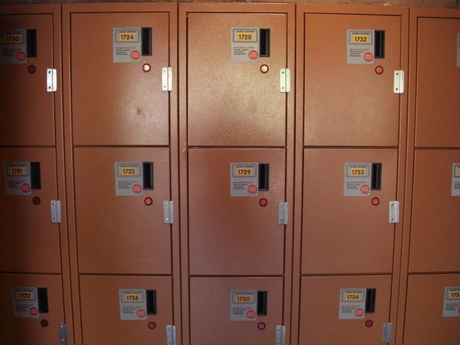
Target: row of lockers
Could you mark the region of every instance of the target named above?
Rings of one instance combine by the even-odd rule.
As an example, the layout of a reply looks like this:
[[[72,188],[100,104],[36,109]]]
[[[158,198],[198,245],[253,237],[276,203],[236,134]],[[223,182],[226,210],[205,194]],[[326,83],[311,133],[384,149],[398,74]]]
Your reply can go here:
[[[0,296],[1,344],[258,344],[457,344],[460,340],[460,252],[457,244],[460,198],[460,98],[460,12],[456,10],[390,7],[290,4],[120,3],[10,6],[0,7],[0,107],[1,209]]]

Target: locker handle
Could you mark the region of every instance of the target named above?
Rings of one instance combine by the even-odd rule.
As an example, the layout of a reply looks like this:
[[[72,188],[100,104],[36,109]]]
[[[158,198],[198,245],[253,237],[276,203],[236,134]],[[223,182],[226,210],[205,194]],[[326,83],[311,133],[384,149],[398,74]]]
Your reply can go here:
[[[375,30],[375,40],[374,57],[382,59],[385,58],[385,31],[383,30]]]
[[[154,188],[153,169],[153,162],[143,162],[143,189],[146,190],[153,190]]]
[[[142,28],[141,29],[141,41],[142,39],[141,46],[142,56],[152,56],[152,28],[150,27],[144,27]]]
[[[381,190],[382,169],[382,163],[372,163],[371,174],[371,190]]]
[[[259,166],[259,191],[268,191],[269,189],[269,164],[267,163],[260,163]]]
[[[365,313],[375,313],[376,293],[376,288],[370,288],[366,289],[366,296],[365,309]]]
[[[260,36],[260,40],[259,53],[260,57],[270,57],[270,29],[261,29],[259,30]]]
[[[29,57],[37,57],[37,33],[35,29],[27,29],[26,32],[26,56]]]
[[[47,292],[47,288],[37,288],[37,293],[38,305],[39,313],[49,313],[48,296]]]
[[[147,304],[146,309],[147,307],[147,315],[157,315],[157,297],[156,290],[146,290],[146,300]]]
[[[41,188],[41,180],[40,167],[40,163],[38,162],[30,162],[31,183],[31,189],[35,189],[40,190]]]
[[[257,315],[267,315],[268,293],[267,291],[257,291]]]

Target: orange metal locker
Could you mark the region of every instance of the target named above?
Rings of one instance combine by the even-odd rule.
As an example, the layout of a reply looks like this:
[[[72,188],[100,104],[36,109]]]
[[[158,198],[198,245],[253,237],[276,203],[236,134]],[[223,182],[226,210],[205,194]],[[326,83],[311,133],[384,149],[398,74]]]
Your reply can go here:
[[[391,276],[387,275],[379,276],[323,276],[301,277],[301,283],[302,297],[300,309],[300,333],[299,344],[328,344],[363,345],[388,343],[389,338],[383,338],[391,334],[385,329],[392,326],[388,325],[390,314],[389,301],[391,297]]]
[[[390,221],[389,214],[390,202],[396,202],[397,170],[397,149],[319,149],[305,149],[303,204],[302,274],[331,274],[388,273],[392,272],[395,232],[395,223]],[[362,167],[356,169],[359,175],[350,177],[352,167],[356,165]]]
[[[460,297],[460,274],[428,274],[426,275],[412,275],[409,277],[406,307],[406,321],[403,344],[406,345],[430,345],[434,344],[455,345],[460,343]]]
[[[0,275],[0,321],[1,344],[54,344],[71,343],[71,339],[67,338],[64,314],[63,295],[63,282],[60,275],[28,274],[1,274]]]
[[[410,244],[410,257],[409,272],[460,272],[460,248],[455,240],[458,236],[458,226],[460,222],[460,150],[416,150],[415,155],[412,210],[412,222]]]
[[[57,17],[56,7],[40,7],[28,6],[31,8],[17,7],[13,8],[12,14],[7,11],[0,15],[0,90],[0,110],[2,114],[0,121],[0,145],[55,145],[55,102],[58,98],[48,88],[48,69],[56,69],[60,63],[56,51],[60,45],[53,26]]]
[[[285,201],[285,153],[283,149],[191,149],[189,153],[189,227],[190,275],[283,275],[284,263],[285,225],[278,221],[279,203]],[[238,166],[244,166],[251,171],[252,176],[235,177]],[[268,172],[265,176],[261,170],[261,165],[267,166]],[[243,195],[232,196],[239,191],[243,191]],[[270,253],[270,259],[267,259],[266,253]],[[247,191],[252,187],[254,192]]]
[[[287,67],[288,52],[287,29],[287,14],[283,11],[270,13],[260,9],[255,12],[236,9],[239,13],[230,13],[234,10],[221,5],[209,11],[188,13],[186,33],[187,55],[187,98],[188,144],[192,146],[282,146],[286,144],[287,95],[280,87],[280,75]]]
[[[79,271],[83,273],[165,274],[171,274],[171,224],[164,222],[164,201],[170,202],[170,186],[169,150],[165,148],[125,148],[76,148],[74,153],[75,157],[75,197]],[[146,171],[145,165],[149,166],[150,171]]]
[[[400,94],[394,92],[394,72],[403,69],[401,52],[402,32],[401,15],[405,12],[400,9],[373,9],[371,13],[357,9],[344,11],[338,8],[329,8],[328,13],[316,13],[315,8],[306,9],[302,17],[304,24],[303,40],[305,54],[304,59],[304,75],[305,85],[303,93],[304,105],[304,145],[309,146],[397,146],[399,138],[399,123],[401,114],[400,103]]]
[[[458,93],[460,86],[460,20],[458,10],[444,10],[443,14],[427,10],[420,12],[414,12],[414,20],[418,30],[412,35],[416,43],[417,68],[416,77],[417,82],[416,93],[416,122],[415,147],[460,147],[460,139],[458,134],[460,130],[460,122],[459,118],[460,100]]]
[[[98,276],[82,275],[80,278],[83,339],[83,344],[112,344],[116,345],[129,344],[143,344],[147,345],[166,344],[174,344],[168,337],[166,329],[173,321],[172,283],[170,277],[115,276]]]
[[[164,90],[164,82],[169,80],[163,78],[163,68],[169,68],[171,63],[170,50],[170,33],[169,26],[172,20],[169,6],[144,8],[140,13],[134,8],[114,12],[104,5],[88,7],[82,6],[73,6],[70,14],[71,46],[71,87],[72,109],[73,141],[74,145],[169,145],[169,92],[168,87]]]
[[[264,344],[281,344],[283,316],[281,312],[283,308],[283,278],[266,277],[252,278],[233,277],[229,278],[214,277],[202,278],[191,278],[190,286],[191,302],[191,344],[210,345],[216,344],[227,345],[232,345],[236,343],[241,345]]]

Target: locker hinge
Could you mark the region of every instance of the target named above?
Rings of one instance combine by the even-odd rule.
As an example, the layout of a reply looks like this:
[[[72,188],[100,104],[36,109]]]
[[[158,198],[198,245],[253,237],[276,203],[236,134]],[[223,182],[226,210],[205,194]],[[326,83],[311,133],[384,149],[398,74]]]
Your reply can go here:
[[[162,91],[172,91],[172,68],[170,67],[163,67],[162,70]]]
[[[286,327],[284,326],[278,325],[276,328],[276,345],[285,345]]]
[[[62,323],[58,325],[58,330],[59,342],[62,344],[67,344],[68,342],[68,328],[67,324],[63,323]]]
[[[61,208],[60,201],[58,200],[51,200],[50,204],[51,208],[51,222],[54,223],[60,223],[61,221]]]
[[[290,86],[290,69],[286,69],[288,68],[284,69],[281,69],[280,72],[280,92],[286,92],[284,93],[290,92],[291,87]]]
[[[382,338],[382,342],[385,343],[391,343],[392,339],[392,334],[393,324],[391,323],[384,323],[383,325]]]
[[[56,69],[49,68],[48,70],[47,68],[47,74],[46,79],[47,83],[47,92],[55,92],[57,89],[57,73]]]
[[[389,204],[389,223],[399,223],[399,201],[390,201]]]
[[[399,94],[403,94],[404,92],[404,71],[402,70],[395,70],[394,73],[394,93]]]
[[[285,202],[281,202],[279,203],[278,214],[278,224],[287,225],[288,223],[289,205],[289,203]]]
[[[176,345],[176,326],[172,325],[167,325],[166,329],[167,335],[167,345]]]
[[[164,201],[163,205],[164,209],[164,223],[167,224],[173,224],[174,222],[174,202],[172,201]]]

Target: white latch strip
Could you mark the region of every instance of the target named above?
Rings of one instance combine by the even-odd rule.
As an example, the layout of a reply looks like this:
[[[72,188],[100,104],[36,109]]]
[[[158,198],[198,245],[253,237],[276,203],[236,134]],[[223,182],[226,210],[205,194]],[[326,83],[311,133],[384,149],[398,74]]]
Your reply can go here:
[[[286,327],[284,326],[279,325],[277,326],[276,327],[276,345],[285,345]]]
[[[402,70],[395,70],[394,73],[394,93],[399,94],[403,94],[404,92],[404,71]]]
[[[280,92],[290,92],[291,87],[290,86],[290,69],[285,68],[280,70]]]
[[[278,224],[282,225],[286,225],[288,224],[289,214],[289,203],[285,202],[281,202],[279,203],[278,216]]]
[[[389,223],[399,223],[399,201],[390,201],[389,204]]]
[[[166,329],[167,337],[167,345],[176,345],[176,326],[172,325],[167,325]]]
[[[47,92],[55,92],[57,89],[57,73],[56,69],[49,68],[51,69],[47,69],[47,77],[46,75],[47,81]]]
[[[163,207],[164,205],[164,223],[167,224],[173,224],[174,222],[174,202],[172,201],[164,201]]]
[[[50,205],[51,203],[51,222],[54,223],[60,223],[61,221],[61,208],[60,201],[58,200],[51,200]]]
[[[170,67],[163,67],[162,70],[162,91],[172,91],[172,68]]]
[[[393,324],[391,323],[384,323],[383,325],[382,338],[382,342],[385,343],[391,343],[392,339],[392,334]]]

